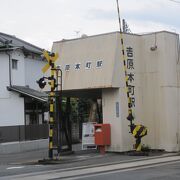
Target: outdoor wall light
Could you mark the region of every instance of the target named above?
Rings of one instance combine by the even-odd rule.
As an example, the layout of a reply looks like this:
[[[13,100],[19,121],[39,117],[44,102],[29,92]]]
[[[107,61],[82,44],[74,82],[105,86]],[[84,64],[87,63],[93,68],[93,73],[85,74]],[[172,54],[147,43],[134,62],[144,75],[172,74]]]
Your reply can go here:
[[[157,50],[157,45],[153,46],[152,47],[151,45],[150,50],[153,51]]]

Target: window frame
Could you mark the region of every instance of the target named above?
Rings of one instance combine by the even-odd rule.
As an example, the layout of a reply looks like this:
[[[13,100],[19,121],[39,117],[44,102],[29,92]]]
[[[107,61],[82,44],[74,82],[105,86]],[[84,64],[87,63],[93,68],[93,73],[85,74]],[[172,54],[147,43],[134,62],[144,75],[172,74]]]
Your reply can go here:
[[[12,66],[11,66],[13,70],[18,70],[18,60],[16,59],[12,59]]]

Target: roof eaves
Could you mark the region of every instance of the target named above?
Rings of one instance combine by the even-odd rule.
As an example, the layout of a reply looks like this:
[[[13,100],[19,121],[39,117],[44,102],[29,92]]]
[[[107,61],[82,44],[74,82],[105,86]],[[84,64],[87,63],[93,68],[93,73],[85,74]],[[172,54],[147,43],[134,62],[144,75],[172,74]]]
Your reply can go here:
[[[71,41],[80,40],[92,38],[96,37],[109,35],[114,34],[118,34],[121,32],[119,31],[115,31],[113,32],[104,33],[100,34],[92,35],[88,36],[88,35],[84,37],[77,38],[71,39],[64,39],[57,41],[52,42],[54,43],[62,43]],[[123,31],[123,34],[132,35],[136,36],[140,36],[140,35],[132,33],[124,33]]]
[[[37,49],[40,51],[43,51],[43,49],[30,43],[16,37],[17,36],[7,34],[0,32],[0,35],[9,37],[10,38],[15,39],[25,44]]]
[[[36,51],[23,47],[25,46],[22,46],[22,50],[25,52],[31,52],[35,54],[40,55],[43,53],[41,52]]]
[[[13,91],[27,96],[31,97],[40,101],[47,102],[48,100],[44,98],[42,98],[38,96],[36,96],[32,94],[25,92],[12,86],[8,86],[7,88],[9,91]]]
[[[21,49],[21,47],[11,47],[1,46],[0,48],[0,52],[9,51],[18,50],[16,49]]]

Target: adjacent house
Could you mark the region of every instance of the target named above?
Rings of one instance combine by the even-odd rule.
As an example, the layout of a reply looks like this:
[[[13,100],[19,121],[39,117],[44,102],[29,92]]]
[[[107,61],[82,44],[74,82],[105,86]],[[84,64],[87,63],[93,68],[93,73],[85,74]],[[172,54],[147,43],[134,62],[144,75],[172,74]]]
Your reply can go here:
[[[41,69],[46,63],[41,57],[43,49],[40,48],[18,38],[12,35],[0,33],[0,94],[0,142],[22,140],[27,139],[31,139],[35,138],[34,135],[37,136],[36,132],[41,139],[41,130],[37,130],[36,128],[45,123],[44,113],[47,109],[47,97],[45,93],[41,92],[36,82],[39,78],[43,76]],[[34,125],[33,128],[29,129],[30,125]],[[43,130],[42,134],[45,132]]]

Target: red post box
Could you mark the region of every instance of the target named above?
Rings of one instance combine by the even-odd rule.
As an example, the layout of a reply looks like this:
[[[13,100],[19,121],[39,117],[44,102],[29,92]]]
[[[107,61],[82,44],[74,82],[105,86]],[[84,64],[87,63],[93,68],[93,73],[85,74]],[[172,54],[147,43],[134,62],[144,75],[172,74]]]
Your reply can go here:
[[[110,145],[111,143],[111,139],[110,124],[96,124],[94,125],[95,131],[95,143],[99,148],[101,153],[104,154],[105,152],[105,146]]]

